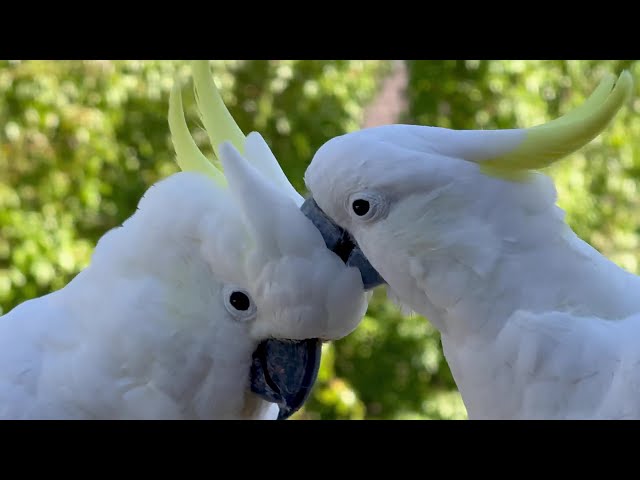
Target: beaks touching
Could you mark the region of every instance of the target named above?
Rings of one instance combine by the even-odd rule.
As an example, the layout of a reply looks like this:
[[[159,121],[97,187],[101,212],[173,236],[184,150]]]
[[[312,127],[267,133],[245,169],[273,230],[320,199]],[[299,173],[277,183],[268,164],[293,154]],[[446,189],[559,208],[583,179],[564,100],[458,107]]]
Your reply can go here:
[[[301,207],[303,214],[309,218],[320,232],[328,249],[334,252],[344,261],[346,265],[356,267],[360,272],[365,290],[370,290],[378,286],[387,283],[372,265],[347,231],[335,224],[319,207],[313,198],[308,198]]]

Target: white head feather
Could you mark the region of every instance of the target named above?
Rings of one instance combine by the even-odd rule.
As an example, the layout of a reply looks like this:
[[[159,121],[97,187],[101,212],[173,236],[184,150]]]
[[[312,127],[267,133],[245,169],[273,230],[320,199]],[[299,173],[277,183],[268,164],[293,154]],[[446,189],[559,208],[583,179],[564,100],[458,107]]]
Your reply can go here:
[[[318,150],[305,174],[305,181],[319,207],[340,226],[350,232],[371,263],[388,283],[393,293],[411,307],[427,315],[442,328],[446,328],[438,319],[462,297],[469,294],[468,273],[484,278],[492,272],[502,254],[511,244],[523,248],[550,240],[556,234],[564,238],[569,231],[555,202],[556,192],[551,179],[531,170],[544,167],[578,149],[602,131],[629,97],[633,83],[629,72],[623,72],[616,84],[615,77],[607,76],[584,104],[560,119],[529,129],[492,130],[461,130],[409,125],[389,125],[362,130],[331,139]],[[352,203],[359,199],[368,201],[371,207],[365,216],[356,215]]]
[[[273,407],[249,393],[249,372],[255,347],[264,339],[339,339],[355,329],[366,310],[367,300],[357,268],[347,268],[337,255],[327,249],[319,232],[298,208],[303,200],[290,184],[261,136],[254,132],[245,139],[221,101],[205,62],[195,62],[193,70],[199,105],[216,154],[221,157],[224,173],[207,160],[195,145],[184,120],[178,85],[172,90],[169,117],[178,162],[184,171],[157,183],[146,192],[133,216],[100,238],[90,265],[62,290],[18,306],[0,321],[0,418],[258,418]],[[237,311],[230,299],[231,292],[242,292],[250,298],[251,307]]]

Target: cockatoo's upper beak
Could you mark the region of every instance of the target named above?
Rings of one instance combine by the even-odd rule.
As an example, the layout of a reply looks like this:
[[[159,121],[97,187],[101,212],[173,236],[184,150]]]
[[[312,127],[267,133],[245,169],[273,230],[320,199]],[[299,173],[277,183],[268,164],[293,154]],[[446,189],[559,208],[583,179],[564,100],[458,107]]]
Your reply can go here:
[[[278,420],[284,420],[288,418],[301,408],[309,396],[318,374],[320,363],[322,342],[317,339],[301,340],[285,340],[269,339],[260,343],[253,355],[250,380],[251,386],[251,391],[267,401],[278,404],[279,410]]]
[[[357,267],[360,272],[365,290],[369,290],[386,283],[385,281],[371,264],[348,232],[334,223],[319,207],[312,197],[306,200],[301,207],[301,211],[309,218],[320,232],[328,248],[335,253],[344,261],[347,266]]]

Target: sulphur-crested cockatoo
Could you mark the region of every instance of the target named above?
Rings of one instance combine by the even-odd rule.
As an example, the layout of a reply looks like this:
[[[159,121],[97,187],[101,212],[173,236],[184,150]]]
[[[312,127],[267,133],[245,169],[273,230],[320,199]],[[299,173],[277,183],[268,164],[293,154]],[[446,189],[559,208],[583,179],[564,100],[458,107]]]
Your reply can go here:
[[[317,151],[304,177],[312,196],[302,208],[322,230],[328,245],[339,245],[342,252],[357,244],[371,264],[363,274],[368,289],[385,281],[390,292],[401,304],[427,317],[441,333],[443,349],[471,419],[585,419],[640,418],[640,278],[618,267],[574,234],[556,203],[556,191],[552,180],[538,170],[582,147],[599,134],[629,98],[634,83],[628,71],[618,77],[608,75],[583,105],[557,120],[528,129],[458,131],[425,126],[391,125],[362,130],[331,139]]]
[[[175,85],[170,98],[169,122],[178,163],[183,171],[153,185],[140,201],[137,212],[119,227],[106,233],[97,244],[90,265],[61,290],[23,303],[0,318],[0,417],[7,419],[224,419],[287,418],[303,404],[316,377],[322,341],[344,337],[356,327],[366,308],[367,298],[358,268],[347,268],[339,256],[327,249],[320,233],[298,208],[304,201],[287,180],[263,138],[255,131],[245,138],[224,105],[213,83],[208,63],[196,62],[193,66],[194,83],[203,122],[224,169],[224,174],[199,151],[186,126],[179,87]]]

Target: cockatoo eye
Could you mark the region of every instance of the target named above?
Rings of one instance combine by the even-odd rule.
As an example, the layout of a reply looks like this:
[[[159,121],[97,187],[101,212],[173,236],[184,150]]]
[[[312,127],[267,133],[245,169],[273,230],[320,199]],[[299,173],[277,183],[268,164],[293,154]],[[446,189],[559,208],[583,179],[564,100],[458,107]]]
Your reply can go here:
[[[238,291],[234,291],[230,296],[230,304],[237,310],[242,311],[246,311],[250,308],[251,304],[249,297],[245,293]]]
[[[243,322],[252,320],[255,316],[257,311],[255,304],[252,300],[250,294],[245,290],[234,285],[226,285],[223,292],[225,306],[227,310],[235,319]]]
[[[369,222],[380,218],[387,214],[387,202],[381,195],[375,192],[360,192],[351,195],[349,198],[349,209],[352,216],[357,220]]]
[[[359,216],[363,216],[367,214],[368,213],[370,209],[370,205],[368,201],[364,199],[356,199],[352,204],[352,208],[355,214]]]

